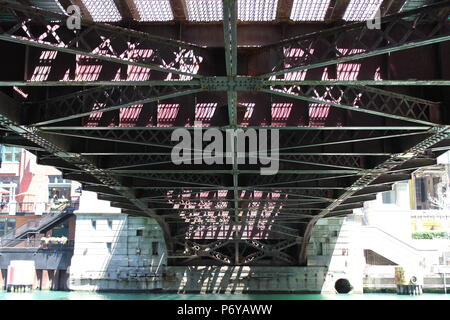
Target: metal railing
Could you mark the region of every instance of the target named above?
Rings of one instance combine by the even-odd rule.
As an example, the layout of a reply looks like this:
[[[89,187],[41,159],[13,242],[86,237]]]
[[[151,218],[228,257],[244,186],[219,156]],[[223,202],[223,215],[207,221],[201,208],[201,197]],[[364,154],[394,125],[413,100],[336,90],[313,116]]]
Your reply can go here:
[[[40,205],[44,207],[45,208],[46,203],[30,202],[17,202],[16,207],[16,212],[20,212],[27,213],[36,212],[37,207]]]
[[[0,213],[4,214],[6,214],[4,213],[9,214],[9,203],[4,203],[0,205]]]
[[[13,229],[6,233],[1,237],[0,238],[0,242],[2,243],[6,243],[6,241],[11,241],[17,238],[31,230],[35,230],[38,227],[40,218],[35,220],[30,220],[26,222],[20,226]]]
[[[63,201],[65,202],[59,201],[54,202],[56,203],[47,203],[46,206],[46,211],[44,212],[61,212],[65,209],[67,208],[71,208],[74,210],[80,209],[79,208],[79,201]]]
[[[26,239],[20,238],[22,239],[0,239],[0,248],[12,248],[10,244],[11,242],[15,242],[13,248],[36,249],[47,249],[51,250],[66,249],[70,249],[74,248],[74,239],[68,239],[66,243],[62,244],[63,243],[45,243],[40,239],[28,238],[24,238]]]
[[[3,246],[8,244],[13,246],[24,239],[21,238],[27,234],[34,233],[38,233],[44,228],[49,226],[59,220],[60,220],[68,215],[72,214],[74,208],[67,206],[61,211],[56,211],[48,213],[42,216],[42,218],[30,220],[26,222],[20,226],[11,230],[5,234],[0,238],[0,242]]]
[[[21,202],[5,203],[2,205],[0,205],[0,213],[10,214],[10,208],[15,205],[15,213],[32,213],[39,212],[46,213],[62,211],[68,207],[74,208],[76,210],[79,206],[79,201],[64,201],[66,202],[59,201],[54,202],[56,203],[38,202]]]

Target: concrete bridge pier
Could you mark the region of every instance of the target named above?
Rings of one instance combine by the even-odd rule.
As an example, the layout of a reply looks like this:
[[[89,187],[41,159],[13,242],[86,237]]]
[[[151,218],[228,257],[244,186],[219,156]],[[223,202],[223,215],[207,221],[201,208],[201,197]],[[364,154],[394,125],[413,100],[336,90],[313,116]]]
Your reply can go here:
[[[356,293],[362,292],[362,268],[357,267],[359,263],[358,259],[363,258],[361,250],[351,247],[350,243],[358,243],[349,237],[351,231],[348,226],[341,227],[343,219],[337,218],[320,220],[312,236],[308,249],[308,266],[167,266],[167,251],[162,230],[154,218],[134,217],[117,213],[86,212],[82,207],[76,213],[77,220],[74,253],[69,271],[70,275],[67,286],[70,290],[93,291],[161,291],[183,293],[335,293],[336,280],[343,279],[348,280]]]
[[[71,263],[68,284],[69,290],[92,291],[132,291],[162,289],[161,275],[167,263],[167,255],[162,231],[154,219],[143,217],[133,217],[120,213],[120,209],[110,207],[108,201],[96,200],[96,193],[83,191],[80,201],[80,209],[75,211],[76,217],[75,248]]]
[[[308,267],[315,267],[320,266],[325,267],[327,271],[321,291],[323,293],[336,293],[336,282],[341,279],[348,281],[352,288],[351,293],[363,293],[363,276],[365,263],[364,252],[358,240],[358,233],[353,229],[356,227],[348,223],[344,223],[345,218],[329,218],[319,220],[316,225],[307,248],[308,263]]]

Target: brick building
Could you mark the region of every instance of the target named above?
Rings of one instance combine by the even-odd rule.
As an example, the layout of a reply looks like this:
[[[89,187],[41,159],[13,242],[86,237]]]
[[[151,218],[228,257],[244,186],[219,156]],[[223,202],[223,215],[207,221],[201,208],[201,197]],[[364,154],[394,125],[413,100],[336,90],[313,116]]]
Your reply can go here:
[[[0,189],[2,201],[0,212],[0,237],[4,235],[7,231],[20,226],[31,219],[35,219],[50,212],[56,205],[54,200],[57,198],[77,203],[80,195],[80,184],[74,181],[63,179],[61,172],[54,167],[41,165],[37,164],[36,156],[23,149],[10,146],[2,146],[2,162],[0,170]],[[55,234],[68,234],[70,220],[55,228]]]

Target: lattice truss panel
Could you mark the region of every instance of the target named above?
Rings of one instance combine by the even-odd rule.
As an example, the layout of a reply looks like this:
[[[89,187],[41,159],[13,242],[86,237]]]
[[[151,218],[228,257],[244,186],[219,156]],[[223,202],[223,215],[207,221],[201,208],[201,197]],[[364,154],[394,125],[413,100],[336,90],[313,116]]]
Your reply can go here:
[[[366,22],[355,24],[350,24],[343,27],[334,28],[317,33],[308,34],[287,40],[281,46],[271,47],[279,56],[279,63],[270,70],[265,76],[277,77],[283,79],[294,72],[314,68],[376,55],[381,53],[392,52],[397,50],[404,46],[413,47],[440,41],[441,37],[448,37],[450,30],[448,24],[450,9],[445,1],[439,6],[431,6],[426,9],[416,9],[384,18],[379,28],[372,29]],[[436,22],[431,28],[429,21]]]
[[[47,49],[71,53],[76,53],[91,58],[150,69],[167,73],[166,79],[191,79],[198,76],[198,69],[203,59],[202,48],[167,39],[145,33],[82,20],[81,31],[69,29],[66,22],[68,16],[21,5],[13,1],[4,0],[0,5],[1,12],[13,12],[19,19],[15,25],[0,30],[0,36],[6,37],[11,41]]]
[[[97,192],[100,199],[107,200],[127,214],[154,217],[162,227],[169,252],[170,263],[183,265],[209,263],[234,265],[263,264],[292,265],[305,264],[307,244],[317,221],[322,218],[348,215],[381,192],[390,190],[392,183],[408,179],[414,169],[435,163],[430,147],[448,147],[449,129],[442,111],[446,104],[394,92],[391,87],[400,84],[385,80],[381,71],[377,70],[374,80],[360,80],[361,59],[443,42],[450,40],[450,0],[381,18],[381,29],[369,28],[367,23],[347,23],[342,26],[297,36],[245,52],[250,58],[263,59],[258,72],[243,73],[238,57],[237,22],[275,21],[278,8],[285,4],[278,1],[185,1],[188,20],[222,22],[225,55],[217,54],[219,49],[200,46],[114,25],[82,20],[82,30],[69,30],[65,24],[66,15],[30,7],[11,0],[0,0],[0,10],[9,20],[0,23],[0,40],[32,47],[39,52],[36,57],[38,65],[25,81],[7,81],[1,83],[21,96],[20,102],[0,93],[0,124],[4,130],[3,143],[25,147],[37,155],[40,163],[55,166],[68,178],[80,181],[84,189]],[[192,134],[201,127],[223,133],[231,129],[279,130],[278,172],[274,175],[261,175],[262,163],[238,163],[237,142],[223,156],[224,163],[206,166],[204,162],[176,165],[172,159],[172,151],[177,142],[171,138],[174,130],[187,128]],[[143,1],[126,1],[136,21],[171,21],[177,13],[168,1],[149,2]],[[330,0],[294,0],[292,4],[291,21],[322,21],[329,13]],[[370,0],[370,6],[362,6],[351,0],[343,13],[348,21],[359,21],[371,17],[383,5],[379,0]],[[121,20],[115,13],[118,8],[113,1],[102,10],[96,1],[83,1],[93,19],[111,22]],[[57,81],[52,80],[55,64],[63,70],[64,75]],[[26,86],[47,88],[45,94],[24,90]],[[211,141],[203,141],[189,149],[205,148]],[[426,84],[449,85],[448,81],[430,80]],[[402,86],[417,85],[412,81],[402,80]],[[65,59],[70,59],[70,66],[62,68]],[[213,74],[223,66],[225,73]],[[249,161],[250,153],[240,156]],[[311,5],[318,11],[307,11]]]

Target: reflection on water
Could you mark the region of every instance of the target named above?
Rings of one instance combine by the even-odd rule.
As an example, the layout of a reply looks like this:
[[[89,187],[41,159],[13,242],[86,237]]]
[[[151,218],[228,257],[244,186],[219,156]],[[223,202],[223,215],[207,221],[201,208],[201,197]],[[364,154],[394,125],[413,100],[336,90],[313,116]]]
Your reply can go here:
[[[426,294],[419,296],[408,296],[392,294],[354,294],[342,295],[302,294],[206,294],[166,294],[144,293],[102,293],[80,292],[52,291],[34,291],[36,292],[16,293],[0,292],[0,300],[406,300],[410,299],[419,300],[445,300],[450,299],[450,295],[440,294]]]

